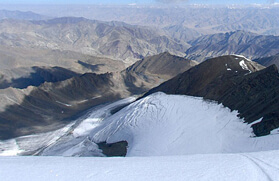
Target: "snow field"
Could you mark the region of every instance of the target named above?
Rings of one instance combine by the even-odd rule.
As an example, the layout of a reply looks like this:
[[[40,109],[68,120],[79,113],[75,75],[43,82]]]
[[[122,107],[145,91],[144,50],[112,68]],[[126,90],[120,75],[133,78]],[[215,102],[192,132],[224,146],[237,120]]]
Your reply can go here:
[[[279,181],[279,138],[278,130],[274,130],[271,135],[260,137],[254,137],[250,126],[237,117],[237,112],[232,112],[228,109],[213,102],[204,101],[203,99],[194,97],[173,95],[167,95],[163,93],[156,93],[131,104],[113,115],[109,113],[117,106],[128,102],[117,102],[93,111],[84,118],[77,121],[58,131],[63,136],[49,138],[45,135],[35,135],[35,143],[31,136],[17,138],[17,143],[9,139],[10,145],[2,144],[1,149],[8,147],[6,154],[19,150],[19,145],[37,146],[39,140],[46,139],[47,143],[52,143],[43,151],[43,155],[82,156],[102,156],[101,151],[94,142],[105,141],[112,143],[118,141],[127,140],[129,144],[127,157],[123,158],[78,157],[0,157],[0,180],[7,181],[21,180],[26,181],[47,181],[51,180],[55,181],[106,180],[127,181],[134,180],[167,181],[171,180],[204,181],[210,180],[215,181],[232,181],[236,180],[241,181],[253,180],[266,181]],[[54,136],[56,132],[48,133]]]
[[[125,105],[132,102],[137,98],[134,97],[128,97],[130,98],[123,99],[110,104],[100,106],[89,113],[85,117],[80,120],[76,121],[76,127],[72,129],[71,133],[67,134],[62,137],[58,141],[42,151],[40,155],[47,156],[104,156],[101,151],[98,147],[98,145],[88,139],[90,132],[100,125],[105,118],[111,116],[111,111],[119,106]]]
[[[184,180],[191,181],[209,181],[207,180],[216,181],[245,181],[249,180],[254,181],[274,181],[279,180],[279,151],[270,151],[265,152],[238,154],[215,154],[193,155],[175,156],[153,157],[138,157],[116,158],[96,158],[56,157],[0,157],[0,180],[7,181],[13,181],[19,179],[23,181],[61,181],[69,180],[74,181],[86,180],[119,181],[140,181],[144,180],[155,181],[164,181],[175,180],[180,181]]]
[[[155,93],[126,107],[117,113],[103,120],[102,124],[91,131],[90,139],[97,143],[105,141],[111,143],[125,140],[129,142],[127,156],[154,156],[177,155],[196,154],[252,152],[279,149],[279,134],[262,137],[254,137],[251,127],[241,119],[237,117],[237,112],[233,112],[219,104],[212,102],[205,101],[201,98],[177,95],[167,95],[163,93]]]

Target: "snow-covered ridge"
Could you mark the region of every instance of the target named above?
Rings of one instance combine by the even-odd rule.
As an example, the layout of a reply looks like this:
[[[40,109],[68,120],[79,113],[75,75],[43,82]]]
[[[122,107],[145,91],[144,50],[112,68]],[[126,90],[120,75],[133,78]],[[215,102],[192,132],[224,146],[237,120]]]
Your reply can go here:
[[[250,70],[245,62],[246,61],[252,62],[251,61],[251,60],[242,55],[238,55],[234,54],[232,55],[235,56],[236,61],[237,60],[241,59],[240,60],[239,64],[243,70],[246,70],[250,72],[248,73],[252,73],[252,71]]]
[[[235,56],[239,58],[242,58],[248,61],[252,61],[251,60],[242,55],[233,54],[231,55]]]
[[[238,118],[235,111],[231,112],[229,109],[217,104],[214,102],[207,102],[200,98],[177,95],[167,95],[163,93],[155,93],[126,107],[114,115],[104,120],[101,125],[92,131],[90,139],[96,142],[105,142],[112,143],[125,140],[129,143],[127,156],[151,156],[174,155],[220,153],[232,153],[258,151],[277,149],[279,148],[279,135],[271,135],[264,137],[254,137],[250,125],[244,123],[244,120]]]

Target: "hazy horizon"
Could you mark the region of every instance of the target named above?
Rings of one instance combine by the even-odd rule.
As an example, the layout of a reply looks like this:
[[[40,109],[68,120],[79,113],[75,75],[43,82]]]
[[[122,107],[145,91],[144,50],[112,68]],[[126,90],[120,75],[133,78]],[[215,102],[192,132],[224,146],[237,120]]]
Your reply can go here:
[[[160,4],[177,4],[175,5],[184,4],[182,5],[189,4],[187,5],[195,4],[222,5],[237,4],[241,5],[246,4],[272,4],[277,3],[277,0],[245,0],[247,1],[239,0],[229,0],[225,1],[221,0],[140,0],[121,0],[117,1],[113,0],[77,0],[42,0],[38,1],[32,0],[16,0],[11,2],[10,0],[0,0],[0,4],[4,4],[8,5],[10,4],[25,5],[29,4],[30,5],[42,5],[46,4],[48,5],[61,4],[61,5],[65,4],[69,4],[100,5],[134,5],[138,4],[139,5]]]

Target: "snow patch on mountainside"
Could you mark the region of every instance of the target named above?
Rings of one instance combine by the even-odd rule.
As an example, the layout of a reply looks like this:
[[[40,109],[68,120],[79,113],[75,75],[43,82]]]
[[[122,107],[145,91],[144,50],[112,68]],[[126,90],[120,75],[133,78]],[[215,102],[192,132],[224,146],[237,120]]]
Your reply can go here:
[[[125,140],[129,142],[127,156],[151,156],[174,155],[213,153],[233,153],[259,151],[275,149],[279,148],[279,135],[271,135],[263,137],[253,137],[252,128],[241,119],[237,118],[237,112],[233,112],[219,104],[212,102],[205,101],[201,98],[178,95],[167,95],[163,93],[155,93],[136,102],[128,106],[117,113],[103,120],[102,124],[94,129],[91,133],[90,139],[96,143],[105,141],[111,143]]]
[[[62,105],[69,107],[73,106],[72,105],[65,103],[63,103],[59,101],[54,101]]]
[[[244,70],[248,70],[250,74],[251,72],[252,74],[252,72],[245,63],[244,59],[243,61],[242,59],[239,63],[239,64],[242,68]]]
[[[234,59],[242,58],[248,61],[252,61],[251,60],[242,55],[233,54],[232,55],[237,57]]]
[[[229,67],[228,68],[228,64],[225,64],[227,70],[229,71],[233,70]]]

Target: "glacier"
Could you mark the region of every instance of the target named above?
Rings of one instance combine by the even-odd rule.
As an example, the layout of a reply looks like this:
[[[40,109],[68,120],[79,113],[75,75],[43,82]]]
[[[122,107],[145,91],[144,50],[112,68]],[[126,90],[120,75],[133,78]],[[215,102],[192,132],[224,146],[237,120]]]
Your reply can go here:
[[[232,111],[221,104],[201,98],[182,95],[169,95],[159,92],[146,97],[135,102],[135,97],[124,99],[111,104],[103,105],[96,107],[83,116],[72,122],[63,128],[53,132],[31,135],[0,142],[0,156],[25,155],[32,152],[34,155],[49,156],[104,156],[96,143],[102,142],[113,143],[121,141],[128,141],[128,151],[126,156],[158,156],[177,155],[200,154],[232,153],[253,152],[275,150],[279,150],[279,134],[275,131],[269,135],[261,137],[255,137],[252,131],[251,124],[244,123],[244,120],[239,118],[236,111]],[[132,103],[114,114],[111,113],[111,110],[130,103]]]
[[[243,119],[237,118],[237,111],[232,111],[224,106],[213,101],[207,101],[202,98],[179,95],[168,95],[160,92],[151,95],[131,104],[115,114],[105,119],[100,126],[96,127],[90,134],[90,138],[94,143],[103,142],[112,143],[125,140],[129,143],[127,156],[158,156],[175,155],[225,153],[233,153],[250,152],[274,150],[279,149],[279,134],[275,134],[262,137],[255,137],[252,131],[251,125],[245,123]]]
[[[83,116],[63,128],[53,132],[23,137],[6,141],[11,145],[1,142],[2,155],[16,154],[17,147],[23,144],[27,147],[21,147],[22,152],[34,149],[39,145],[40,157],[30,157],[0,156],[0,180],[10,181],[19,179],[24,181],[43,180],[164,180],[245,180],[279,180],[279,137],[278,130],[269,135],[261,137],[255,137],[252,131],[251,126],[237,116],[237,112],[229,109],[220,104],[197,97],[178,95],[169,95],[159,92],[133,102],[136,98],[129,98],[95,108]],[[125,158],[121,157],[106,158],[93,156],[104,156],[96,143],[101,142],[113,143],[124,140],[128,141],[128,151]],[[112,111],[129,103],[132,103],[118,111]]]

